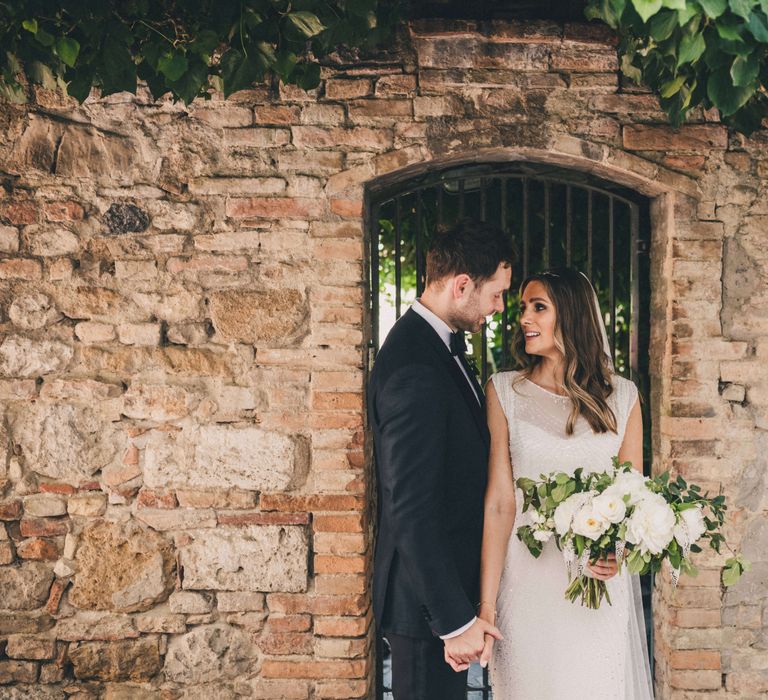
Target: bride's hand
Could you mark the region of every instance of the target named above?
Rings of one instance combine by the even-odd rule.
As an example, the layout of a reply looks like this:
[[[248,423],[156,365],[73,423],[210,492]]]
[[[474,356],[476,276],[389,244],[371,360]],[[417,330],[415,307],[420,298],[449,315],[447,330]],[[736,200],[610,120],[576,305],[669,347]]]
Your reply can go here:
[[[606,581],[615,576],[618,571],[618,566],[615,554],[611,553],[606,558],[597,560],[594,564],[588,564],[587,567],[594,578],[601,580]]]

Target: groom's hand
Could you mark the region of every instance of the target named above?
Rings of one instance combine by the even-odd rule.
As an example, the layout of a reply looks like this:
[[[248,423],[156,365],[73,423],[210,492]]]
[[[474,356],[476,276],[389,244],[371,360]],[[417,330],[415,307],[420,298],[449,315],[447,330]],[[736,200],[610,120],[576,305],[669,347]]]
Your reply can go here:
[[[488,635],[498,640],[504,639],[496,627],[479,617],[471,627],[460,635],[445,640],[445,651],[446,659],[454,670],[464,670],[467,664],[480,658],[485,646],[485,636]],[[449,658],[456,664],[450,664]]]

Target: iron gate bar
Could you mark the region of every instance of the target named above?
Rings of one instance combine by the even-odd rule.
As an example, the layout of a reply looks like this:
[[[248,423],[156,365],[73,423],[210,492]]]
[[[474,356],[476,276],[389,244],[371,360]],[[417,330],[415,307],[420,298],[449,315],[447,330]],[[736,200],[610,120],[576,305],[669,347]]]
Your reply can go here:
[[[398,320],[401,315],[401,294],[402,280],[401,257],[402,253],[401,248],[402,235],[401,228],[401,206],[402,198],[398,197],[395,201],[395,219],[394,242],[395,274],[395,316]]]
[[[587,276],[592,280],[592,268],[593,246],[593,193],[590,189],[588,193],[588,210],[587,237],[588,241],[587,250]]]
[[[614,273],[615,259],[614,236],[615,213],[614,206],[614,198],[609,196],[609,299],[610,321],[610,342],[612,350],[612,361],[616,363],[616,342],[615,323],[616,319],[615,306],[615,292]]]
[[[523,200],[523,279],[527,278],[529,274],[528,266],[529,260],[529,186],[528,179],[524,177],[523,182],[522,196]]]
[[[631,290],[630,299],[631,304],[630,313],[630,346],[629,350],[630,360],[631,380],[636,381],[639,374],[639,303],[640,295],[639,256],[641,251],[639,245],[639,207],[633,205],[630,209],[630,267]]]
[[[424,268],[423,254],[421,240],[421,236],[423,209],[423,190],[417,192],[416,210],[415,253],[416,275],[416,289],[417,297],[420,297],[424,287],[423,266]]]
[[[545,181],[544,186],[544,267],[547,268],[551,267],[551,233],[550,229],[551,225],[551,216],[550,212],[551,202],[551,195],[550,184]]]

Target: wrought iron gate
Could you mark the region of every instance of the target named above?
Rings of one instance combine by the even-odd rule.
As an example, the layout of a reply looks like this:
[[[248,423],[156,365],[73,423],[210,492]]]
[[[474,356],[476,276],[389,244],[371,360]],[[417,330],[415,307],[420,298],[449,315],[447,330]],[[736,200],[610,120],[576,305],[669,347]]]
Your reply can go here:
[[[479,335],[467,339],[484,384],[496,370],[514,368],[510,345],[519,314],[518,284],[530,273],[568,264],[584,272],[593,282],[598,293],[617,371],[635,381],[645,399],[649,392],[648,344],[649,338],[648,201],[629,189],[583,173],[539,164],[515,162],[479,164],[432,171],[403,183],[378,183],[369,188],[367,208],[370,242],[370,270],[371,353],[373,357],[391,326],[423,289],[425,282],[425,251],[435,228],[468,217],[497,223],[511,236],[519,252],[503,311],[490,319]],[[468,700],[492,698],[487,673],[471,669]],[[391,697],[384,681],[387,649],[380,637],[377,646],[377,698]],[[650,468],[650,418],[645,414],[645,470]],[[647,626],[650,635],[650,582],[644,582]]]

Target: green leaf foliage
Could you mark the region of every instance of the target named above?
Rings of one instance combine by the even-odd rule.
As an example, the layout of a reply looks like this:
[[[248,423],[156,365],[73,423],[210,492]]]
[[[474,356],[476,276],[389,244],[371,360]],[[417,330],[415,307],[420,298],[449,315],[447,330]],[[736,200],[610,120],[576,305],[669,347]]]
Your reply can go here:
[[[144,81],[155,99],[167,94],[188,104],[197,98],[208,99],[214,87],[221,87],[227,95],[272,78],[310,90],[320,84],[320,62],[343,46],[350,50],[367,51],[389,38],[400,17],[399,0],[195,0],[16,0],[0,4],[0,97],[17,102],[24,101],[28,84],[37,82],[62,89],[82,103],[95,87],[104,95],[122,91],[136,92],[138,79]]]
[[[589,0],[585,15],[591,19],[600,19],[616,29],[620,37],[619,49],[621,70],[627,78],[646,84],[659,96],[659,101],[674,126],[680,126],[694,107],[717,108],[724,123],[745,134],[760,128],[768,112],[768,3],[756,0],[627,0],[623,4],[606,0]]]

